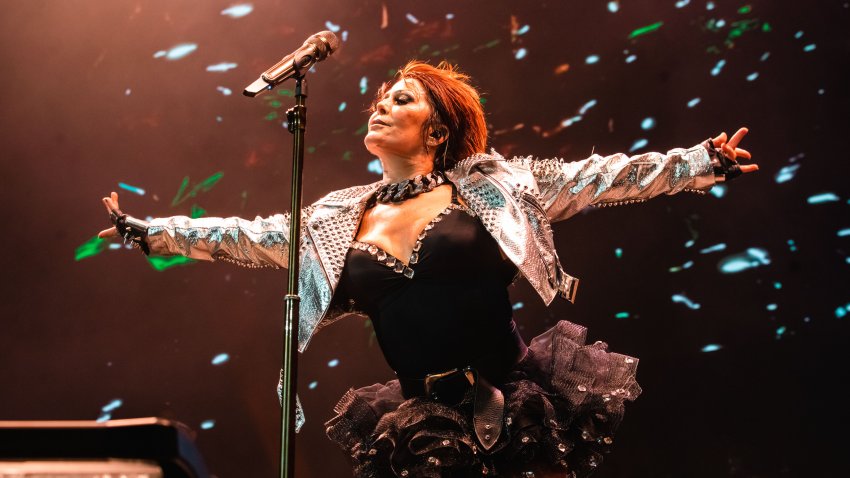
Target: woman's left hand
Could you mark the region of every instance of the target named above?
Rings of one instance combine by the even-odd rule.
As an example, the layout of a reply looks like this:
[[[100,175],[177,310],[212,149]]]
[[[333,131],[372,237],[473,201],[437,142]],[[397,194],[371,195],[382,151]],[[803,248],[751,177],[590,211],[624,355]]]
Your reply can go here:
[[[742,127],[733,134],[732,138],[727,141],[727,136],[725,132],[712,139],[713,145],[719,150],[731,161],[738,166],[742,173],[747,173],[759,170],[758,164],[752,164],[742,165],[738,164],[738,158],[751,159],[751,154],[746,150],[737,147],[741,140],[748,132],[747,127]]]

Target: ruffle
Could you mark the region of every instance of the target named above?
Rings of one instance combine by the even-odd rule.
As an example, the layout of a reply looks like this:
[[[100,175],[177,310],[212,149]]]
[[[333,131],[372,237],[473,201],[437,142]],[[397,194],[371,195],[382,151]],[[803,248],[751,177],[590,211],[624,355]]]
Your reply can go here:
[[[638,359],[608,351],[604,341],[586,345],[586,328],[565,320],[531,341],[527,356],[518,363],[499,387],[505,396],[505,426],[497,444],[487,454],[477,445],[472,426],[472,404],[469,400],[452,407],[421,397],[405,400],[397,380],[348,391],[334,409],[336,415],[326,423],[328,436],[352,457],[355,477],[370,478],[414,477],[523,476],[528,477],[555,472],[565,476],[587,477],[597,468],[613,443],[613,436],[623,417],[624,402],[634,400],[642,392],[635,378]]]

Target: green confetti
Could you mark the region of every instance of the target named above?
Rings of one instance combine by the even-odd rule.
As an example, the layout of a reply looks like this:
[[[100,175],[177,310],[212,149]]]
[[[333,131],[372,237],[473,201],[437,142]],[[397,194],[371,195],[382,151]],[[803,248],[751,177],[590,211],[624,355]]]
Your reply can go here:
[[[628,317],[630,316],[629,312],[618,312],[617,314],[616,312],[615,318],[620,319],[630,318]]]
[[[472,51],[473,53],[481,50],[494,47],[500,43],[501,42],[499,39],[495,39],[485,44],[474,47]]]
[[[85,258],[94,256],[100,253],[107,248],[107,241],[96,236],[93,237],[78,247],[75,252],[75,261],[79,261]]]
[[[762,24],[762,31],[764,32],[768,32],[772,31],[772,29],[769,23],[766,22]]]
[[[273,112],[268,113],[264,118],[264,119],[269,121],[274,120],[278,118],[278,113],[273,111]]]
[[[751,12],[752,11],[752,7],[750,5],[746,5],[739,8],[738,11],[739,14],[746,14]]]
[[[420,47],[419,52],[422,53],[426,51],[430,48],[428,44],[425,44]]]
[[[291,90],[287,89],[281,89],[277,91],[277,94],[281,96],[292,97],[294,96],[294,94]]]
[[[355,135],[360,135],[365,134],[368,130],[368,123],[364,123],[354,134]]]
[[[206,210],[202,208],[196,204],[193,204],[191,207],[190,217],[194,219],[199,218],[206,214]]]
[[[271,107],[278,108],[282,106],[282,104],[281,102],[277,100],[274,100],[269,103]]]
[[[308,148],[307,146],[307,151],[310,155],[311,154],[315,153],[316,149],[316,147],[314,146],[309,146]]]
[[[482,105],[483,105],[487,103],[487,98],[483,97],[480,97],[479,100]]]
[[[342,159],[345,161],[350,161],[352,157],[352,151],[345,151],[343,154]]]
[[[628,38],[632,39],[637,37],[654,31],[660,28],[664,24],[660,20],[659,22],[643,27],[637,29],[631,32]]]
[[[182,182],[175,197],[172,201],[171,206],[175,206],[181,203],[191,197],[196,197],[201,192],[207,192],[212,189],[223,176],[223,172],[217,172],[194,186],[190,192],[184,195],[183,194],[187,187],[190,180],[189,176],[184,177]]]
[[[166,270],[166,269],[180,265],[185,265],[196,262],[195,260],[184,256],[172,256],[164,257],[156,256],[152,257],[148,256],[147,259],[149,263],[155,270],[160,271]]]

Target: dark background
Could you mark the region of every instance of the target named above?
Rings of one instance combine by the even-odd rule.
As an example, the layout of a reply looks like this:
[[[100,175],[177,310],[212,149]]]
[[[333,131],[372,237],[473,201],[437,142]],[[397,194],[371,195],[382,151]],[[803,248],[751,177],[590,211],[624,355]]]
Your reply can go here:
[[[318,0],[309,2],[256,0],[251,13],[238,19],[223,14],[228,1],[7,1],[0,5],[2,188],[0,367],[0,419],[99,419],[162,415],[192,426],[209,467],[219,477],[272,476],[277,472],[278,408],[276,392],[286,271],[240,269],[224,263],[176,265],[159,271],[137,251],[115,250],[91,240],[108,222],[99,198],[116,189],[124,210],[141,217],[183,214],[254,217],[287,209],[291,139],[281,123],[292,98],[278,91],[250,100],[239,93],[259,74],[318,30],[336,29],[347,38],[337,53],[311,73],[304,199],[308,203],[335,189],[378,180],[362,143],[367,108],[376,88],[408,59],[450,60],[472,75],[484,97],[493,148],[502,153],[578,160],[595,153],[627,152],[641,137],[649,142],[634,153],[688,146],[746,124],[752,131],[742,142],[762,168],[717,194],[662,197],[645,204],[590,211],[554,227],[564,269],[583,280],[575,306],[559,300],[547,309],[524,282],[511,289],[518,321],[527,340],[562,318],[590,327],[590,340],[605,340],[617,351],[641,358],[638,378],[645,393],[632,405],[599,477],[844,476],[846,464],[850,234],[848,171],[848,65],[850,9],[846,1],[621,1],[615,13],[606,1],[495,2],[487,1]],[[297,441],[297,476],[349,476],[346,457],[325,438],[323,422],[346,389],[392,379],[365,320],[349,319],[321,332],[301,358],[299,389],[308,420]],[[756,266],[734,273],[721,273],[720,262],[739,253]],[[185,42],[198,47],[175,61],[155,54]],[[596,100],[573,125],[557,129],[591,100]],[[632,31],[658,22],[661,27],[630,39]],[[223,73],[206,69],[223,62],[237,65]],[[143,195],[119,188],[119,181],[145,190]],[[792,179],[779,182],[776,175],[790,166]],[[640,127],[647,116],[656,120],[652,130]],[[810,202],[808,198],[827,193],[832,200]],[[224,352],[230,359],[215,366],[213,358]],[[680,293],[692,304],[672,300]]]

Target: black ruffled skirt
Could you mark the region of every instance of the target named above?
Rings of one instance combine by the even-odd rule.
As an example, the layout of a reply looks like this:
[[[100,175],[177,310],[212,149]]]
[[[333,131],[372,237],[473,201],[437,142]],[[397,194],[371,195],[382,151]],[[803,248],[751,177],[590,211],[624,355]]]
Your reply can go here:
[[[622,419],[625,400],[633,400],[642,392],[634,377],[639,359],[607,351],[607,344],[600,342],[585,346],[586,328],[562,320],[554,327],[532,340],[525,358],[514,367],[503,384],[499,385],[505,397],[505,425],[497,443],[486,453],[477,445],[472,426],[472,402],[467,401],[455,406],[449,406],[424,397],[405,399],[397,380],[348,391],[333,410],[338,414],[326,423],[328,437],[352,456],[355,477],[383,478],[396,477],[473,477],[477,476],[530,477],[556,473],[560,476],[587,476],[595,470],[613,442],[613,435]]]

